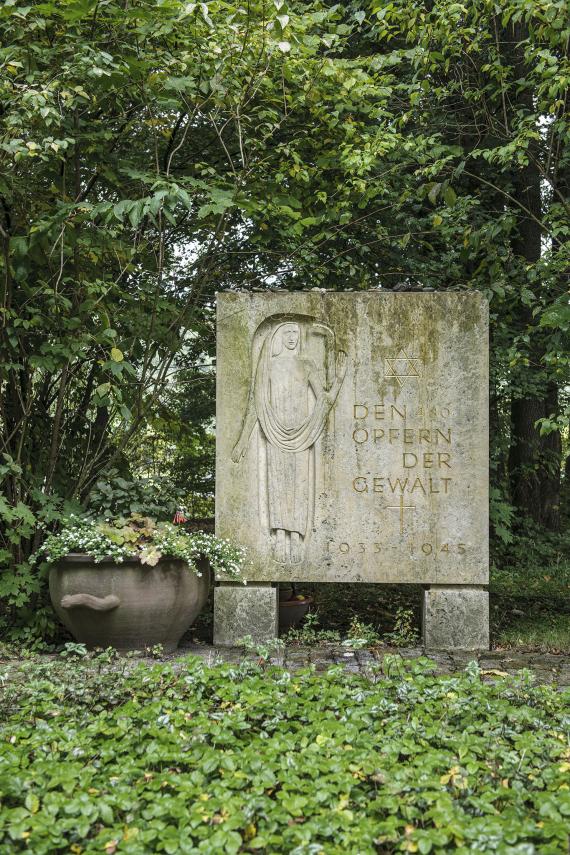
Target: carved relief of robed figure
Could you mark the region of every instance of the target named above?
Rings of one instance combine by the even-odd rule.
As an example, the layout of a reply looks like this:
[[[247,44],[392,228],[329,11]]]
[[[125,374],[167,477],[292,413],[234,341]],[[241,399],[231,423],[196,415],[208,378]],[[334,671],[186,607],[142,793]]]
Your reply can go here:
[[[264,470],[259,479],[260,498],[268,511],[264,516],[272,539],[275,559],[280,563],[297,564],[303,559],[303,547],[311,527],[314,498],[314,454],[315,444],[325,428],[329,414],[335,403],[346,372],[346,353],[334,350],[334,334],[330,328],[305,316],[288,319],[268,319],[256,332],[252,348],[252,373],[247,407],[240,436],[231,456],[236,463],[246,454],[254,428],[258,426],[264,457]]]

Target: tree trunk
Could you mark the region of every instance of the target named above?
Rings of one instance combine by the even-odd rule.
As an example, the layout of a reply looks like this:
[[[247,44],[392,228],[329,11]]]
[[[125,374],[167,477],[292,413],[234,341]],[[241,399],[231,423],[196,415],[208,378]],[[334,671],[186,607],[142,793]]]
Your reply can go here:
[[[557,389],[554,383],[545,388],[543,356],[544,351],[530,308],[521,301],[518,305],[516,325],[521,333],[529,332],[531,337],[528,366],[523,381],[528,391],[513,397],[511,404],[511,446],[509,456],[509,469],[513,502],[523,514],[550,529],[557,529],[559,524],[560,458],[560,436],[557,432],[542,438],[535,422],[557,410]],[[517,226],[511,242],[514,255],[526,266],[535,264],[541,259],[542,219],[541,179],[538,163],[540,152],[536,141],[529,145],[528,163],[513,172],[513,195],[520,206],[517,216]],[[517,23],[512,26],[509,35],[511,41],[510,60],[513,64],[515,79],[525,79],[528,74],[521,45],[528,35],[525,24]],[[533,92],[527,87],[518,94],[517,107],[529,115],[533,113]]]
[[[544,415],[543,401],[533,398],[514,398],[511,403],[511,443],[509,455],[509,468],[511,484],[512,501],[524,514],[533,518],[537,523],[541,522],[541,488],[539,472],[540,439],[534,423]]]
[[[549,531],[558,531],[560,527],[560,505],[562,446],[560,431],[554,431],[541,438],[541,465],[540,470],[541,492],[541,503],[540,514],[542,523]],[[550,416],[558,413],[558,386],[554,383],[550,383],[546,400],[546,409],[545,416]]]
[[[545,526],[550,530],[556,531],[560,530],[562,447],[561,435],[559,431],[554,431],[543,438],[544,476],[541,514]],[[554,194],[553,201],[557,205],[561,199],[568,200],[570,196],[570,164],[565,156],[567,144],[564,140],[556,141],[554,136],[552,142],[554,151],[552,177]],[[559,415],[558,384],[551,383],[548,390],[546,416]],[[568,290],[570,272],[565,262],[560,273],[559,293],[564,295]],[[562,255],[565,251],[564,241],[556,235],[552,243],[553,253]],[[562,119],[570,105],[570,93],[566,92],[564,105],[560,108],[557,119]],[[570,55],[570,51],[567,47],[567,59]],[[566,468],[566,478],[570,474]]]

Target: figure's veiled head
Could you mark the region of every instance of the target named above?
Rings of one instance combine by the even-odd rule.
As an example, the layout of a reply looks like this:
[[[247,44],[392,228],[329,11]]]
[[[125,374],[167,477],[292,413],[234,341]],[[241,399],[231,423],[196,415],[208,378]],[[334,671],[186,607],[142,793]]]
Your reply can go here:
[[[294,353],[298,350],[300,337],[300,329],[298,323],[286,323],[279,326],[275,332],[273,340],[272,355],[276,356],[282,353],[284,349]]]
[[[296,350],[299,340],[299,325],[291,323],[284,326],[282,332],[282,340],[285,347],[289,350]]]

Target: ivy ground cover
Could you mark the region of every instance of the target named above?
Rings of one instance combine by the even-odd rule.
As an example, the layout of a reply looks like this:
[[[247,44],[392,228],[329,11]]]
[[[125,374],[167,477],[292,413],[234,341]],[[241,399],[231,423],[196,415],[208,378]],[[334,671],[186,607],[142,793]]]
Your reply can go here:
[[[191,656],[173,666],[78,662],[26,663],[6,674],[0,700],[0,852],[46,853],[241,853],[353,853],[430,852],[567,853],[570,824],[570,693],[533,685],[529,674],[485,684],[474,662],[459,677],[435,677],[425,660],[406,664],[390,659],[368,679],[333,668],[323,675],[243,664],[209,667]]]

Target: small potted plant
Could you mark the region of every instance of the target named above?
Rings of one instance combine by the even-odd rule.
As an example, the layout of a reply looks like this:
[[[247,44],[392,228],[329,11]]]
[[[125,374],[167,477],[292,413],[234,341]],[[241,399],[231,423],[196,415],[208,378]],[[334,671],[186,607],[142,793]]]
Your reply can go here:
[[[299,593],[294,583],[280,583],[279,588],[279,630],[280,634],[284,634],[290,629],[298,626],[306,615],[313,601],[312,597],[306,596]]]
[[[188,532],[176,525],[135,514],[113,520],[71,516],[58,533],[47,536],[41,550],[50,568],[49,580],[50,596],[56,613],[75,638],[88,646],[113,647],[119,650],[141,649],[161,644],[166,652],[174,650],[183,634],[191,625],[207,601],[212,572],[233,580],[243,580],[242,571],[245,564],[245,551],[225,540],[203,532]]]

